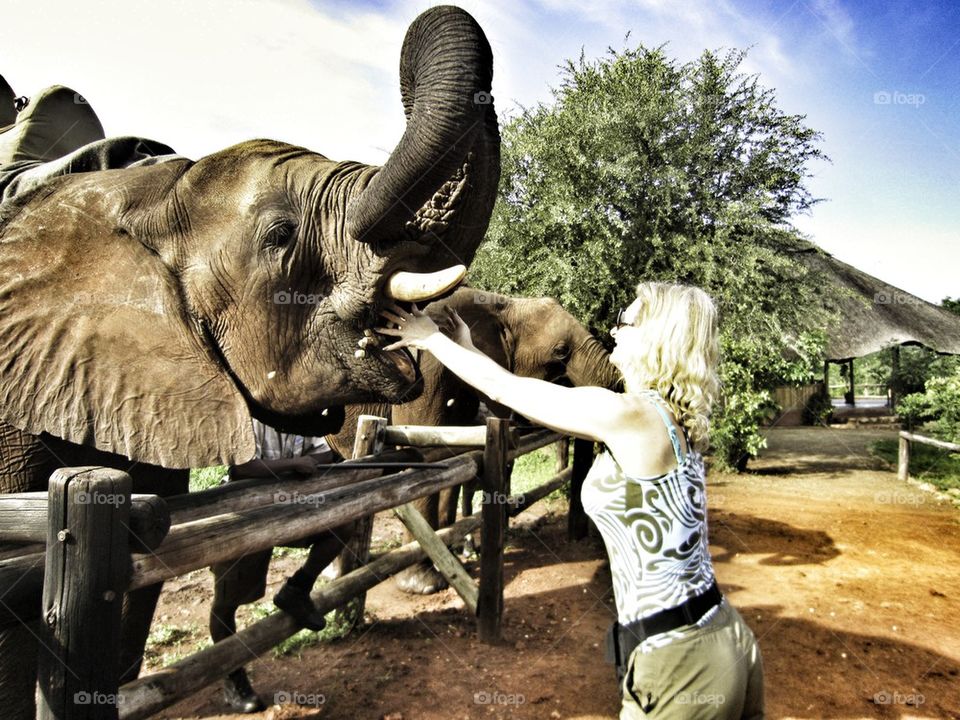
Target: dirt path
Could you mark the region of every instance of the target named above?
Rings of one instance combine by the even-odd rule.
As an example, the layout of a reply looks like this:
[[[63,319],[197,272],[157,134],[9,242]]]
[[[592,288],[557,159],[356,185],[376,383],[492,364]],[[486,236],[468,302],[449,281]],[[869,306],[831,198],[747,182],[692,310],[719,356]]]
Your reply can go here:
[[[768,718],[960,718],[960,511],[897,481],[894,473],[866,454],[867,442],[893,433],[800,428],[771,430],[768,450],[740,477],[711,472],[709,489],[711,542],[719,584],[758,635],[766,664]],[[505,644],[497,647],[481,646],[458,598],[450,591],[428,598],[409,598],[386,582],[368,596],[366,627],[341,642],[304,649],[300,657],[258,659],[248,666],[255,685],[266,700],[296,698],[308,706],[282,705],[253,716],[223,715],[219,688],[211,687],[157,717],[272,718],[319,717],[333,719],[445,720],[503,718],[604,720],[617,717],[618,699],[611,667],[602,662],[602,636],[614,613],[608,567],[598,538],[568,544],[565,538],[565,502],[553,500],[512,531],[506,555]],[[161,623],[205,628],[210,592],[209,572],[199,571],[170,585],[159,610]],[[297,561],[283,557],[272,570],[270,595]],[[396,521],[377,523],[380,538],[400,532]]]

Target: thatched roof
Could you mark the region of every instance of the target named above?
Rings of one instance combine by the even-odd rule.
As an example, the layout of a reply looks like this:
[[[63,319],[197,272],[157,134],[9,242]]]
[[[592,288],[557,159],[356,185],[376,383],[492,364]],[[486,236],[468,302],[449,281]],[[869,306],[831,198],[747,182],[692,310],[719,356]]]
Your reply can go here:
[[[810,243],[798,243],[787,250],[830,285],[848,291],[838,301],[839,324],[829,332],[826,359],[838,361],[863,356],[893,345],[919,344],[941,353],[960,354],[960,316],[924,300],[838,260]]]

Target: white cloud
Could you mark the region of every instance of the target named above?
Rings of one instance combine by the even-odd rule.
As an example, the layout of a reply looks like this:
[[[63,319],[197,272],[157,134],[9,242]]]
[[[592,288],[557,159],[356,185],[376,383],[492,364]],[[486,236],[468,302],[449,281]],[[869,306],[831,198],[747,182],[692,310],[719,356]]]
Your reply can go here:
[[[379,14],[322,14],[300,0],[209,0],[205,2],[121,0],[93,5],[80,3],[20,2],[5,10],[0,40],[3,53],[1,71],[17,92],[28,94],[53,83],[68,84],[88,98],[109,134],[138,134],[167,142],[183,153],[195,157],[252,137],[270,137],[308,146],[331,157],[381,163],[402,133],[404,121],[399,98],[398,61],[404,28]]]

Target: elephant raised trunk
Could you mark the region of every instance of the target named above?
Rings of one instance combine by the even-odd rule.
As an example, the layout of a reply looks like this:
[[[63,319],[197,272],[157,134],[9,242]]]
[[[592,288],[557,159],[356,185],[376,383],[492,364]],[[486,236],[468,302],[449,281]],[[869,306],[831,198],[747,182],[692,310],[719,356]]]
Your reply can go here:
[[[499,137],[496,117],[490,94],[492,75],[492,52],[481,28],[469,14],[458,8],[443,5],[424,12],[411,24],[403,43],[400,72],[401,91],[407,122],[405,133],[388,161],[348,210],[348,232],[354,239],[371,244],[395,243],[403,238],[431,242],[448,233],[450,224],[460,224],[455,244],[431,270],[457,263],[468,264],[483,235],[495,198],[499,175]]]

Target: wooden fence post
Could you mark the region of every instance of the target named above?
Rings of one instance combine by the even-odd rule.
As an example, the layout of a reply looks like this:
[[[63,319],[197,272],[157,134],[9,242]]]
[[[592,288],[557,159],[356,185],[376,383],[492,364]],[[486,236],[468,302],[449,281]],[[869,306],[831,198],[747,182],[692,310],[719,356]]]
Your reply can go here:
[[[481,642],[495,644],[501,637],[501,623],[503,607],[503,564],[505,535],[507,523],[507,499],[509,495],[509,478],[507,469],[509,444],[508,437],[510,422],[499,418],[488,418],[487,423],[487,440],[484,452],[481,484],[484,495],[482,511],[482,532],[480,581],[477,605],[478,635]]]
[[[356,521],[354,533],[340,554],[338,564],[338,576],[343,576],[365,565],[369,559],[369,552],[375,516],[371,515]],[[369,415],[361,415],[358,421],[358,426],[352,455],[352,459],[378,454],[382,451],[384,442],[384,431],[388,423],[385,418]],[[349,606],[340,608],[336,611],[335,617],[337,624],[348,624],[352,627],[361,622],[364,615],[366,592],[358,594]]]
[[[52,475],[49,485],[48,533],[43,590],[43,623],[38,662],[39,697],[37,717],[43,720],[116,720],[123,699],[119,692],[121,633],[121,610],[131,565],[128,543],[131,496],[131,477],[118,469],[88,468],[61,468]]]
[[[582,504],[581,493],[583,482],[593,462],[593,452],[594,442],[577,438],[574,443],[574,451],[573,466],[570,487],[568,519],[568,538],[572,540],[578,540],[587,536],[589,524]]]
[[[898,479],[905,482],[909,477],[910,441],[904,432],[900,432],[899,437],[898,470]]]

